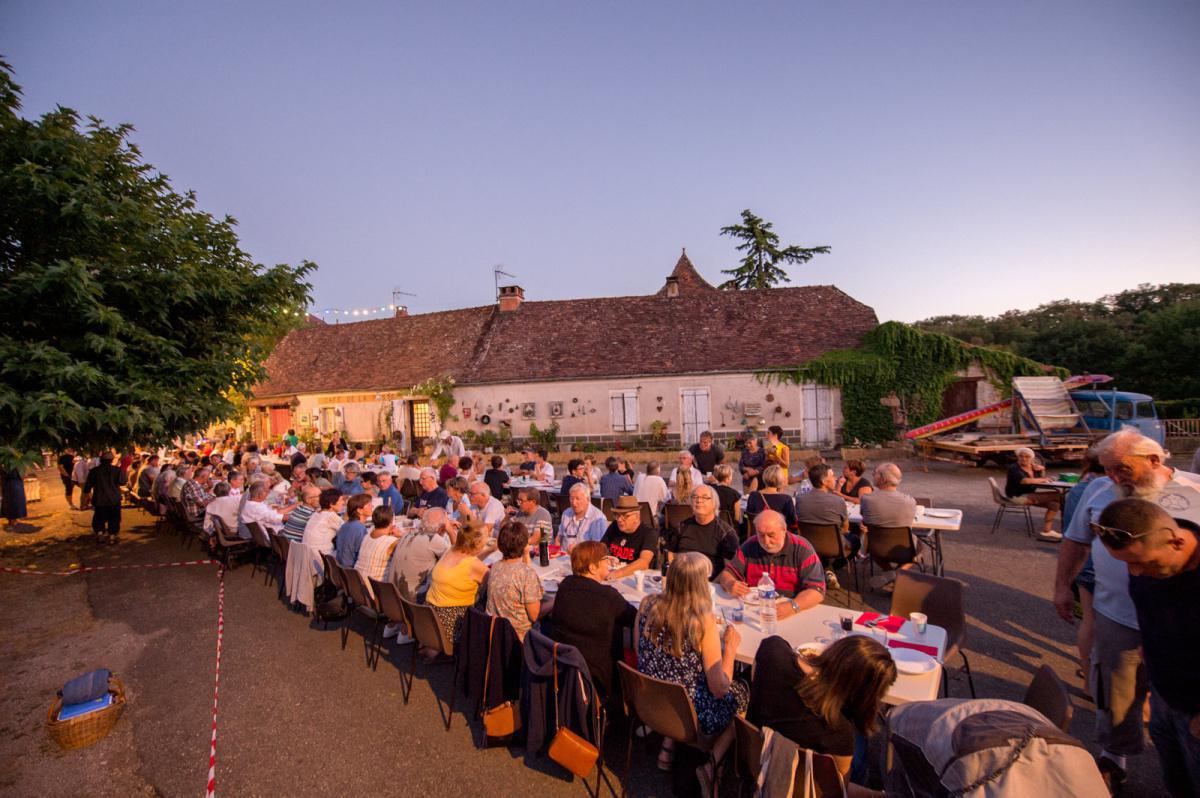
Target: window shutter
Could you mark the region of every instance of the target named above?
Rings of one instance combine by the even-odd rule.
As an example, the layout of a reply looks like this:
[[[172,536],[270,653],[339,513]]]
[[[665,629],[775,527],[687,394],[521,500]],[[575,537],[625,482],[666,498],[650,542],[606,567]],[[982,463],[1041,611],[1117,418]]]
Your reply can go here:
[[[636,392],[626,392],[624,395],[624,409],[625,431],[637,431],[639,427],[638,420],[638,413],[637,396]]]

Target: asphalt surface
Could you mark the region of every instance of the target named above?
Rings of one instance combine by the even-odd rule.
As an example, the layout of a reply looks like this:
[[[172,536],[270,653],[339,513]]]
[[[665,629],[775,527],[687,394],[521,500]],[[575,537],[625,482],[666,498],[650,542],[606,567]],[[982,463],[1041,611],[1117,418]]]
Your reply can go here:
[[[0,574],[0,671],[7,689],[0,694],[0,795],[82,796],[203,795],[207,775],[216,648],[218,571],[214,565],[99,571],[65,577]],[[342,650],[340,633],[288,609],[269,585],[243,565],[225,575],[224,634],[219,701],[216,795],[244,796],[382,794],[586,795],[584,785],[547,760],[529,757],[519,748],[478,749],[460,710],[446,733],[433,696],[449,697],[450,667],[420,669],[408,706],[402,700],[397,667],[408,667],[408,648],[393,649],[375,672],[365,668],[361,617]],[[941,464],[901,463],[906,472],[902,490],[966,512],[962,531],[944,535],[947,574],[965,582],[969,629],[965,645],[978,695],[1020,700],[1035,670],[1048,663],[1071,688],[1075,710],[1071,732],[1095,751],[1092,706],[1075,674],[1074,629],[1056,617],[1050,602],[1057,545],[1032,541],[1011,517],[995,535],[988,533],[995,510],[985,476],[1003,474]],[[47,479],[25,525],[0,535],[0,565],[52,570],[81,565],[173,562],[205,557],[194,548],[186,552],[173,532],[154,532],[153,519],[139,511],[125,510],[121,545],[105,548],[89,540],[90,513],[68,512],[56,480]],[[63,753],[42,729],[54,691],[70,676],[102,665],[118,673],[128,689],[128,707],[108,738],[86,749]],[[653,750],[634,745],[633,795],[670,795],[673,778],[654,769]],[[1165,795],[1152,747],[1132,761],[1127,795]],[[613,721],[607,754],[618,773],[624,768],[624,720]],[[967,683],[951,666],[951,696],[968,696]],[[866,603],[886,611],[888,595],[870,594]]]

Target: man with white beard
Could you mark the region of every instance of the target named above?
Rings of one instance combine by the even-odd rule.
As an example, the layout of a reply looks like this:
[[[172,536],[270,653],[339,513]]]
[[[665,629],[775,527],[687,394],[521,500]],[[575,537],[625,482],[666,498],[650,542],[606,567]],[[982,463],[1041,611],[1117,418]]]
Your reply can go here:
[[[1105,438],[1096,448],[1107,476],[1093,480],[1082,497],[1059,549],[1054,594],[1055,611],[1068,623],[1074,623],[1071,584],[1091,553],[1096,573],[1094,600],[1095,634],[1089,683],[1097,705],[1097,740],[1102,749],[1097,766],[1112,789],[1126,779],[1127,757],[1141,752],[1143,745],[1142,708],[1148,692],[1148,678],[1140,655],[1141,639],[1135,607],[1129,593],[1129,569],[1103,546],[1092,529],[1107,506],[1118,499],[1133,497],[1157,503],[1171,516],[1200,523],[1200,475],[1165,466],[1166,453],[1159,444],[1129,426]]]

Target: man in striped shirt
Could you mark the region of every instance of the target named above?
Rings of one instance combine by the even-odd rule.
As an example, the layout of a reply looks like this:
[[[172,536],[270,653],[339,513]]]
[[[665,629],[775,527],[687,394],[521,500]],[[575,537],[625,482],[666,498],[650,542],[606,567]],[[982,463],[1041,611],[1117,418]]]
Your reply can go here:
[[[289,514],[282,531],[285,537],[294,542],[302,542],[304,530],[309,520],[320,507],[320,499],[321,489],[313,485],[305,485],[301,497],[301,503]]]
[[[729,593],[739,597],[747,594],[751,586],[756,586],[765,571],[770,574],[780,598],[777,609],[780,620],[822,603],[826,589],[824,573],[819,557],[804,538],[787,532],[786,522],[781,514],[773,510],[763,510],[755,519],[755,535],[748,539],[727,563],[725,569],[718,577],[719,584]]]

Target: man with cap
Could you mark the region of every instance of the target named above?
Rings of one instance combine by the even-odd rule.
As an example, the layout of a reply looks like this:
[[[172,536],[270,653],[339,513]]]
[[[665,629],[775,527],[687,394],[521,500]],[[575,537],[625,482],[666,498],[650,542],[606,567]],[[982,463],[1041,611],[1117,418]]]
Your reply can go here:
[[[1124,498],[1107,505],[1091,528],[1113,558],[1127,565],[1129,589],[1141,632],[1142,653],[1151,685],[1151,718],[1149,731],[1159,757],[1169,794],[1177,796],[1200,796],[1200,684],[1196,678],[1200,646],[1200,526],[1185,518],[1174,518],[1162,505],[1136,498]]]
[[[614,521],[610,524],[601,541],[608,551],[610,557],[618,561],[620,565],[609,572],[609,579],[618,579],[650,568],[658,546],[658,534],[653,528],[642,523],[640,504],[634,496],[623,495],[617,498],[613,505]]]
[[[430,463],[436,462],[441,456],[447,456],[449,463],[457,463],[461,457],[467,455],[463,440],[458,436],[452,434],[450,430],[444,429],[440,433],[438,442],[430,457]]]
[[[100,456],[100,463],[88,473],[84,489],[92,498],[93,514],[92,525],[93,531],[101,542],[116,543],[121,523],[121,488],[126,482],[126,475],[124,471],[113,464],[114,457],[112,451],[105,451]]]

